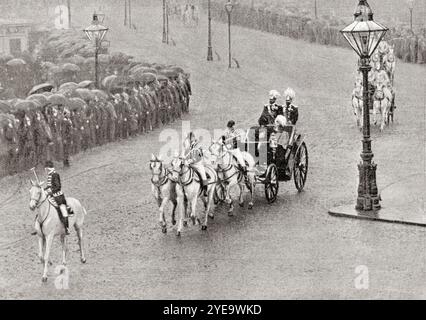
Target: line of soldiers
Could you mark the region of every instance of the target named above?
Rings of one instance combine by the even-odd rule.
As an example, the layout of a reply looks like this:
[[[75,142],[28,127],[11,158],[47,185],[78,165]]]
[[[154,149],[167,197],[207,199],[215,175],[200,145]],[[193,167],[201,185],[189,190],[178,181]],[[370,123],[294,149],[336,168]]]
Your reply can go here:
[[[305,11],[301,11],[294,7],[286,6],[282,3],[276,6],[271,4],[269,5],[250,6],[249,4],[239,4],[232,14],[232,24],[290,37],[296,39],[300,39],[325,45],[333,45],[343,47],[349,46],[344,38],[339,31],[347,24],[343,19],[333,16],[324,16],[317,19],[311,16],[309,12]],[[396,56],[406,62],[417,63],[426,63],[426,27],[414,32],[410,30],[408,26],[399,26],[392,29],[387,33],[386,38],[388,41],[395,44],[395,52]],[[228,18],[222,2],[218,1],[211,1],[211,8],[212,18],[216,19],[226,23]],[[205,2],[202,6],[206,7]]]
[[[0,113],[0,168],[6,168],[4,173],[11,174],[30,168],[49,160],[63,161],[64,166],[70,166],[70,156],[97,146],[146,133],[162,125],[166,125],[181,117],[185,113],[189,112],[190,97],[192,93],[189,79],[180,73],[174,77],[160,77],[148,83],[136,81],[130,81],[119,86],[115,86],[105,91],[94,89],[93,84],[90,88],[46,92],[28,97],[26,101],[15,104],[18,110],[12,106],[11,111],[7,113]],[[5,105],[7,101],[0,101],[0,106]]]

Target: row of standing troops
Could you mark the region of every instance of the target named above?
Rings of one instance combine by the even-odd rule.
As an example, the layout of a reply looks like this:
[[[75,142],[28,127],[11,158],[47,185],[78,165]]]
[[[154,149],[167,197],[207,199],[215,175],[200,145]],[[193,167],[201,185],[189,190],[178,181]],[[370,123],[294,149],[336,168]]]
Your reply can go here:
[[[192,93],[189,79],[179,76],[175,78],[156,80],[149,83],[134,82],[112,88],[106,92],[98,90],[91,90],[95,94],[80,98],[76,97],[71,93],[65,93],[63,101],[53,104],[39,104],[39,108],[17,112],[11,116],[11,120],[3,127],[2,133],[7,149],[6,170],[9,174],[33,167],[47,160],[63,161],[65,166],[69,166],[69,160],[70,156],[100,145],[148,132],[162,125],[166,125],[177,119],[181,118],[182,114],[189,112],[189,104]]]
[[[345,21],[337,17],[321,18],[316,19],[301,11],[300,12],[294,8],[285,8],[283,4],[279,7],[275,7],[271,5],[265,6],[252,7],[242,4],[232,13],[232,21],[234,24],[262,31],[290,37],[296,39],[300,39],[325,45],[332,45],[346,47],[347,43],[340,33],[341,28],[345,25]],[[388,41],[395,44],[395,52],[396,56],[405,62],[418,63],[426,63],[426,28],[422,28],[413,33],[409,26],[400,26],[391,28],[386,37]],[[217,18],[222,21],[227,21],[227,16],[222,3],[218,2],[211,2],[213,17]]]

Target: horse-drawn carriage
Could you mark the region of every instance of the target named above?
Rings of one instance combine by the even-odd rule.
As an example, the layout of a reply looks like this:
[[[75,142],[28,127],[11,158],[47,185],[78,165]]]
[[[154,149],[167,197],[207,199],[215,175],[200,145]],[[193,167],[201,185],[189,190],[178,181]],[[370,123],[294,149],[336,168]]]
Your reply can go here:
[[[293,133],[293,126],[285,126],[281,132],[276,133],[274,125],[259,127],[253,127],[248,130],[244,139],[239,142],[239,147],[241,151],[249,153],[255,161],[255,184],[264,184],[265,197],[268,203],[274,203],[277,197],[279,188],[279,182],[289,181],[293,178],[297,190],[301,192],[305,186],[308,170],[308,152],[306,144],[302,135]],[[218,182],[215,196],[216,202],[224,200],[224,194],[225,186]],[[283,139],[286,142],[282,143]]]

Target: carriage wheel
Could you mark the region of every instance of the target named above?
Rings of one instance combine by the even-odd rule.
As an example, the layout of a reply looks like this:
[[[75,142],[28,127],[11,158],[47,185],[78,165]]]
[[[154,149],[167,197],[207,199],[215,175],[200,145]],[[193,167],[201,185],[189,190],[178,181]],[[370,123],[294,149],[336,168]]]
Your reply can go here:
[[[268,202],[268,203],[272,203],[276,200],[278,192],[279,186],[278,176],[278,172],[277,168],[275,164],[272,164],[268,166],[264,182],[265,188],[265,196]]]
[[[226,193],[225,187],[223,183],[218,183],[215,188],[214,195],[214,204],[217,204],[225,201],[225,197]]]
[[[301,192],[303,189],[307,178],[308,168],[308,153],[307,148],[305,142],[303,142],[298,150],[296,156],[295,154],[293,173],[295,185],[298,191]]]

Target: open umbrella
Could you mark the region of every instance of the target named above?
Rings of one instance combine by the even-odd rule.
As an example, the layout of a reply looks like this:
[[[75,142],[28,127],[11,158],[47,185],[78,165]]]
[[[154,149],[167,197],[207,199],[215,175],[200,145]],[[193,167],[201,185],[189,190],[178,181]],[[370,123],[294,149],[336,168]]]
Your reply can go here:
[[[97,89],[93,89],[95,90],[91,90],[94,95],[100,99],[104,100],[108,100],[109,97],[107,93],[104,91]]]
[[[135,80],[145,83],[150,83],[156,80],[157,80],[157,75],[152,73],[141,73],[138,77],[134,76],[135,78]]]
[[[115,75],[111,75],[106,77],[102,80],[102,86],[107,89],[109,90],[112,86],[118,77]]]
[[[48,104],[48,99],[45,95],[41,94],[35,94],[28,96],[26,100],[36,101],[42,106],[44,106]]]
[[[70,63],[65,63],[61,68],[63,72],[79,72],[81,70],[80,67],[74,64]]]
[[[160,74],[165,76],[169,78],[174,78],[178,76],[178,73],[175,71],[170,69],[167,69],[159,71]]]
[[[75,94],[82,99],[86,101],[95,100],[95,95],[91,90],[82,88],[78,88],[80,89],[75,90]]]
[[[39,107],[41,105],[31,100],[20,100],[14,105],[14,109],[17,110],[22,110],[24,111],[33,110]]]
[[[74,56],[67,58],[66,61],[73,64],[78,65],[83,64],[85,62],[85,58],[81,57],[83,56],[78,55],[74,55]]]
[[[69,106],[71,110],[75,111],[80,110],[84,110],[87,106],[84,100],[80,98],[76,97],[74,97],[69,99]]]
[[[59,89],[57,90],[62,91],[72,91],[78,88],[78,84],[74,82],[68,82],[63,84],[59,87]]]
[[[50,92],[54,87],[52,84],[48,83],[44,83],[33,87],[28,94],[29,95],[37,94],[39,93],[46,92]]]
[[[22,66],[26,65],[26,62],[22,59],[16,58],[14,59],[13,59],[7,62],[6,65],[12,67]]]
[[[48,102],[53,105],[60,105],[64,106],[67,105],[67,99],[63,94],[59,94],[55,93],[57,94],[52,94],[52,95],[48,97]]]
[[[88,88],[93,85],[94,85],[94,81],[88,80],[84,80],[86,81],[83,81],[78,84],[78,88]]]

